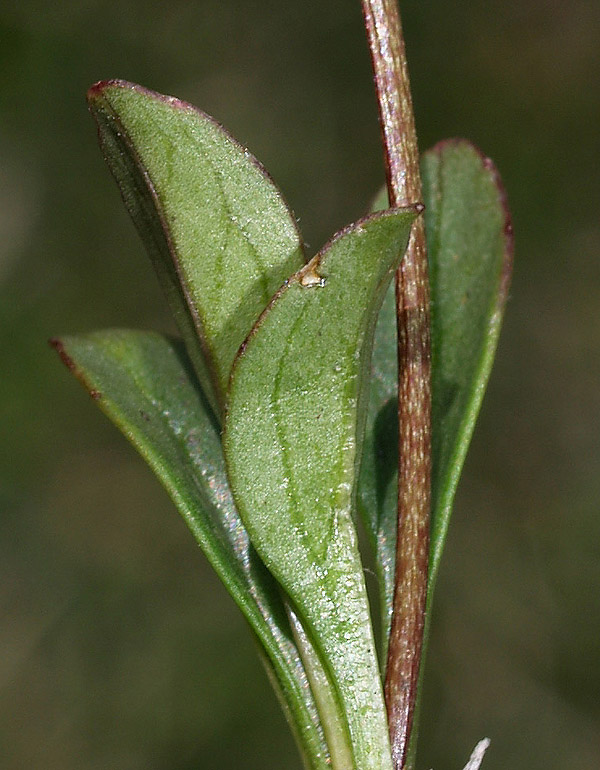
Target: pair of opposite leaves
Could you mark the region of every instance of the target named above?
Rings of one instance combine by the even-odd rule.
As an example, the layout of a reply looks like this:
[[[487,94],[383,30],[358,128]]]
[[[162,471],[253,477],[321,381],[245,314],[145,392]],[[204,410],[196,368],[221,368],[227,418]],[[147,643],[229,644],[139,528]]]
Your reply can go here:
[[[358,503],[375,550],[380,581],[385,639],[390,617],[395,539],[396,347],[393,289],[385,292],[405,249],[416,209],[391,210],[367,218],[341,232],[306,266],[298,229],[279,192],[257,161],[208,116],[181,102],[118,80],[93,86],[88,97],[104,153],[157,270],[186,346],[151,332],[112,331],[55,341],[59,352],[158,475],[257,636],[308,768],[391,768],[383,700],[362,569],[352,518],[359,472]],[[435,578],[456,485],[492,361],[508,284],[511,240],[504,200],[494,168],[465,141],[441,143],[423,157],[423,169],[432,297],[434,467],[431,577]]]

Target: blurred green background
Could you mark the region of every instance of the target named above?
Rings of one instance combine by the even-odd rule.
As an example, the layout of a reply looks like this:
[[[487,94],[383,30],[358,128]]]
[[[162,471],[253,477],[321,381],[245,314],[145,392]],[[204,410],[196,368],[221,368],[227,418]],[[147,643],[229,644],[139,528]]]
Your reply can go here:
[[[300,769],[300,763],[243,621],[150,472],[69,376],[46,344],[48,336],[113,326],[172,329],[165,303],[99,151],[84,101],[86,87],[100,78],[121,77],[193,102],[218,118],[267,165],[294,209],[313,252],[332,232],[360,215],[383,178],[376,110],[358,0],[196,0],[63,0],[7,0],[0,11],[0,437],[0,767],[99,770]],[[466,135],[497,161],[508,189],[516,233],[516,269],[498,359],[461,486],[439,588],[427,679],[420,768],[461,770],[474,743],[486,734],[493,739],[484,770],[592,770],[600,765],[600,261],[598,146],[600,62],[600,4],[595,0],[448,2],[402,3],[421,147],[447,136]]]

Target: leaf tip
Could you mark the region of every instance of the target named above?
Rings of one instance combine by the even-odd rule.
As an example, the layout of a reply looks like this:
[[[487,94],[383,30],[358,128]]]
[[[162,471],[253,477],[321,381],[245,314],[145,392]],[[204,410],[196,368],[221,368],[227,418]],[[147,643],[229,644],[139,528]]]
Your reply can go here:
[[[48,341],[49,346],[55,350],[63,363],[70,371],[76,373],[76,366],[73,360],[66,351],[65,346],[62,340],[58,338],[50,338]]]
[[[99,80],[89,88],[86,94],[86,100],[90,109],[93,113],[103,106],[110,106],[110,91],[114,92],[117,90],[144,93],[150,96],[157,97],[161,95],[156,94],[150,90],[131,82],[121,79],[113,79]]]
[[[68,353],[64,342],[59,338],[50,338],[48,341],[49,345],[57,352],[62,362],[67,368],[79,381],[85,388],[92,399],[98,402],[102,397],[102,393],[97,389],[91,386],[85,377],[82,371],[77,366],[74,360]]]
[[[116,79],[107,79],[98,81],[91,86],[88,90],[86,96],[88,104],[92,105],[104,98],[106,91],[110,88],[126,85],[125,81],[123,81]]]
[[[499,291],[499,307],[502,308],[508,296],[512,275],[514,251],[514,235],[511,211],[509,206],[507,193],[501,175],[494,161],[488,156],[475,144],[470,140],[460,137],[451,137],[440,141],[427,151],[426,155],[431,154],[441,156],[444,151],[450,148],[461,149],[467,149],[477,156],[482,166],[488,173],[498,193],[498,201],[504,216],[503,228],[504,246],[504,256]]]

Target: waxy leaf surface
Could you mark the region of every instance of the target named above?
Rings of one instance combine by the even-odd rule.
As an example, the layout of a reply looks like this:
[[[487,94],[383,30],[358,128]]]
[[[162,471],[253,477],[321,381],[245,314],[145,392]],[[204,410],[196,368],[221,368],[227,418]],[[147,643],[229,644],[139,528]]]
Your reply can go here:
[[[287,593],[329,677],[347,725],[357,770],[385,770],[391,767],[387,724],[362,568],[352,516],[366,405],[371,346],[377,313],[390,280],[404,252],[415,210],[397,210],[365,219],[341,232],[276,295],[242,348],[232,371],[224,441],[226,463],[237,507],[259,554]]]
[[[493,164],[465,139],[441,142],[425,154],[421,162],[430,275],[432,339],[432,431],[433,447],[431,548],[428,600],[430,604],[457,486],[491,369],[509,285],[512,263],[512,232],[503,188]],[[386,296],[376,329],[373,359],[373,376],[359,492],[361,512],[375,549],[382,593],[383,639],[387,639],[391,614],[394,578],[397,502],[397,344],[394,289]],[[379,208],[388,202],[378,199]]]
[[[285,280],[305,263],[297,227],[277,188],[256,159],[230,136],[217,122],[188,103],[160,95],[124,81],[107,81],[96,84],[88,93],[89,106],[98,126],[101,146],[127,207],[150,254],[204,389],[217,413],[221,412],[233,358],[261,312]]]
[[[185,349],[181,343],[150,332],[115,330],[52,341],[64,362],[82,382],[104,412],[120,429],[146,460],[169,493],[213,567],[244,614],[263,647],[277,686],[287,705],[288,716],[309,769],[326,770],[328,757],[318,716],[277,585],[256,555],[234,505],[226,478],[219,429],[198,385]]]

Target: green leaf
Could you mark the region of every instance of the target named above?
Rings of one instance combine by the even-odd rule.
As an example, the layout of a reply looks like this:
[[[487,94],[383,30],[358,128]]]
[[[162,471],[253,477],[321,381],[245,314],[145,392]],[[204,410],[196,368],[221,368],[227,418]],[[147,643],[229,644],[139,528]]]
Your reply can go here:
[[[466,141],[454,140],[438,144],[423,157],[423,180],[427,190],[425,200],[431,211],[426,219],[428,240],[433,255],[430,264],[432,304],[433,395],[432,414],[433,430],[432,527],[430,577],[430,594],[437,576],[455,493],[493,363],[512,274],[513,241],[512,227],[504,190],[497,171],[492,162]]]
[[[415,209],[391,211],[365,219],[339,234],[280,290],[255,327],[236,359],[232,373],[224,439],[225,455],[232,489],[239,511],[257,551],[287,593],[319,657],[348,730],[356,768],[363,770],[391,768],[388,731],[363,574],[352,515],[355,483],[361,449],[372,338],[377,313],[389,281],[405,249]],[[332,754],[332,766],[349,770]],[[326,736],[328,729],[327,719],[321,714]]]
[[[278,588],[251,546],[245,529],[236,511],[226,478],[219,430],[199,388],[183,345],[155,333],[115,330],[52,341],[64,362],[82,382],[100,407],[132,443],[152,468],[172,498],[215,570],[246,617],[267,655],[272,677],[281,695],[297,739],[311,770],[326,770],[328,755],[314,702]]]
[[[431,603],[455,493],[492,365],[508,290],[512,264],[512,232],[504,193],[498,174],[491,161],[464,139],[441,142],[424,155],[421,163],[430,272],[432,329],[432,408],[433,446],[431,550],[428,599]],[[378,569],[383,590],[382,611],[385,640],[388,634],[393,595],[397,500],[397,374],[395,300],[391,289],[385,299],[377,326],[373,359],[373,374],[364,457],[360,480],[360,505],[367,530],[376,548]],[[379,196],[377,205],[386,205]]]
[[[382,661],[387,659],[387,644],[390,632],[395,574],[395,559],[398,499],[397,494],[398,440],[398,404],[397,339],[395,287],[393,283],[387,291],[378,317],[373,350],[369,405],[367,413],[362,462],[359,478],[358,495],[358,507],[375,556],[375,563],[379,586],[380,614],[382,625]]]
[[[217,122],[191,105],[123,81],[108,81],[95,84],[88,93],[89,106],[98,126],[101,146],[127,207],[150,254],[202,384],[217,414],[221,412],[233,358],[263,309],[283,282],[305,262],[298,229],[277,188],[257,160],[231,137]]]

